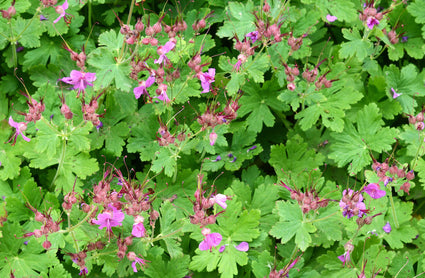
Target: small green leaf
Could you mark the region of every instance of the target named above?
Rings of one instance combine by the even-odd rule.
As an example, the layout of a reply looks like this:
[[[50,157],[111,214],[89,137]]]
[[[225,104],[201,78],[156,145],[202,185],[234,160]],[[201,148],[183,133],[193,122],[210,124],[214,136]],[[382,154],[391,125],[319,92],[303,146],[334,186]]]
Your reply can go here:
[[[359,31],[355,28],[350,30],[343,28],[342,32],[345,38],[350,41],[342,43],[341,48],[339,52],[341,58],[348,58],[355,55],[359,61],[363,61],[372,49],[373,44],[369,41],[361,38]]]

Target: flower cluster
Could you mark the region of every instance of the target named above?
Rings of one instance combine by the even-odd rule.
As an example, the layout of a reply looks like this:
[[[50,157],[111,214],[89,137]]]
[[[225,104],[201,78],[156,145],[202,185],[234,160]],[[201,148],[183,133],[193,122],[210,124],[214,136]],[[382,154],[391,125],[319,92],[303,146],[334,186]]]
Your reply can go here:
[[[424,116],[424,111],[420,111],[416,116],[411,115],[407,115],[409,116],[409,124],[415,125],[415,128],[419,131],[424,130],[425,126],[424,121],[425,117]]]
[[[40,212],[29,204],[28,203],[28,207],[33,211],[35,215],[34,220],[43,224],[41,225],[40,229],[36,229],[32,232],[31,232],[24,234],[24,237],[28,237],[33,236],[37,238],[39,238],[44,235],[46,239],[43,243],[43,247],[47,250],[51,247],[51,244],[49,240],[48,242],[48,234],[56,232],[60,230],[60,223],[63,221],[54,221],[49,212],[43,213]]]
[[[352,216],[357,216],[361,218],[368,210],[366,210],[366,206],[363,201],[363,197],[361,193],[362,192],[356,191],[351,190],[353,189],[343,190],[343,196],[339,203],[340,206],[343,210],[343,216],[349,218],[354,217]]]
[[[299,190],[295,190],[286,185],[282,180],[280,185],[290,191],[290,193],[291,199],[296,200],[300,206],[303,213],[305,214],[309,212],[311,210],[318,210],[316,209],[323,207],[321,208],[327,207],[329,203],[329,199],[322,199],[318,196],[317,192],[313,189],[304,193]]]
[[[379,178],[379,182],[383,182],[386,187],[389,183],[394,181],[398,179],[405,179],[406,181],[401,185],[399,190],[403,190],[405,193],[409,194],[410,189],[411,185],[409,181],[413,180],[416,177],[413,170],[408,171],[406,168],[400,168],[394,163],[391,167],[388,163],[388,158],[384,163],[380,163],[373,158],[372,168],[376,173]]]
[[[360,20],[366,23],[367,27],[371,30],[372,30],[374,26],[379,24],[383,17],[383,15],[387,12],[378,12],[376,8],[374,7],[375,5],[374,0],[369,1],[371,2],[366,2],[364,6],[364,9],[359,15]]]
[[[211,209],[215,203],[220,206],[224,209],[228,208],[226,202],[229,198],[228,196],[221,194],[212,193],[206,197],[203,195],[206,193],[202,188],[202,182],[203,176],[201,173],[198,177],[198,183],[200,186],[195,192],[194,196],[196,200],[193,202],[193,206],[194,214],[190,216],[190,222],[193,224],[200,224],[201,227],[203,227],[210,224],[214,224],[216,221],[216,217],[220,214],[224,212],[224,210],[216,214],[211,214]]]
[[[97,114],[96,111],[99,107],[98,103],[98,99],[102,94],[101,92],[99,95],[91,99],[91,100],[87,105],[83,97],[82,101],[82,105],[83,119],[87,121],[91,121],[95,127],[101,124],[99,117],[103,117],[103,114]]]

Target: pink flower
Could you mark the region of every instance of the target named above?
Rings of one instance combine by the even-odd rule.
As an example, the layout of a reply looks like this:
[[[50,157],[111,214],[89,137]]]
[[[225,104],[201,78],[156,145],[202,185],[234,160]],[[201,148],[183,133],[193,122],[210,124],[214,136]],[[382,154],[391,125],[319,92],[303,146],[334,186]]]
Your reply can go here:
[[[148,97],[149,95],[146,89],[151,86],[152,86],[155,81],[155,77],[153,76],[149,76],[146,81],[143,81],[139,82],[139,86],[134,88],[134,94],[136,99],[138,99],[140,98],[142,94],[146,94]]]
[[[391,90],[393,93],[393,99],[395,99],[399,97],[401,94],[402,96],[402,93],[398,93],[393,89],[395,88],[391,88]]]
[[[227,200],[227,196],[223,194],[218,194],[213,197],[213,199],[214,203],[218,204],[220,206],[224,209],[228,208],[227,207],[226,200]]]
[[[234,247],[238,250],[238,251],[245,252],[249,250],[249,244],[246,242],[242,242],[238,245]]]
[[[12,145],[15,145],[16,141],[18,136],[21,135],[24,140],[28,142],[30,141],[30,138],[26,137],[23,133],[27,128],[27,123],[25,122],[20,122],[18,123],[13,120],[12,116],[10,116],[9,121],[9,125],[15,128],[16,129],[15,133],[8,142],[10,142],[12,139],[13,137],[13,141]]]
[[[329,14],[326,16],[326,18],[328,21],[329,22],[333,22],[337,20],[337,17]]]
[[[105,226],[107,229],[107,231],[112,231],[111,228],[114,227],[118,226],[122,226],[122,221],[123,221],[125,217],[124,213],[119,210],[118,210],[111,204],[109,204],[108,207],[109,209],[103,213],[99,214],[98,216],[98,220],[93,220],[92,222],[98,225],[100,225],[98,229],[103,229]]]
[[[218,246],[222,240],[222,238],[221,234],[217,233],[209,233],[211,232],[210,229],[206,228],[205,227],[202,231],[203,236],[204,234],[204,239],[199,245],[199,249],[203,251],[208,250],[212,251],[211,250],[212,248]]]
[[[211,145],[212,147],[215,143],[218,136],[215,132],[216,131],[212,131],[209,135],[210,146]]]
[[[214,68],[210,68],[209,67],[208,72],[202,73],[199,74],[199,78],[201,81],[201,85],[203,89],[202,93],[206,93],[210,91],[211,85],[215,80],[215,70]]]
[[[132,263],[132,267],[134,272],[138,272],[137,268],[137,264],[141,264],[140,265],[143,271],[144,269],[144,264],[145,266],[147,261],[141,258],[137,257],[137,255],[133,252],[129,252],[127,253],[127,257],[130,261],[134,261]]]
[[[57,23],[60,19],[64,17],[66,14],[65,10],[68,9],[68,4],[67,0],[65,0],[64,4],[60,5],[55,7],[55,11],[59,14],[59,17],[53,21],[53,23]]]
[[[380,188],[379,184],[373,183],[371,183],[364,187],[363,191],[367,193],[368,195],[374,199],[378,199],[385,196],[386,195],[386,191],[382,190],[380,190]]]
[[[368,17],[366,22],[369,29],[372,30],[374,26],[379,24],[380,23],[379,20],[378,20],[374,17]]]
[[[160,56],[158,59],[154,60],[155,65],[156,64],[159,64],[164,63],[169,61],[165,54],[166,54],[170,51],[175,47],[175,43],[171,41],[168,41],[164,46],[160,46],[158,47],[157,52]]]
[[[144,219],[142,216],[137,216],[135,219],[135,223],[133,224],[132,235],[140,238],[145,236],[146,232],[146,230],[143,223]]]
[[[162,84],[159,85],[158,88],[160,90],[160,94],[155,98],[157,98],[167,103],[171,102],[170,101],[170,100],[166,92],[168,87],[167,85],[162,83]]]
[[[66,77],[61,79],[60,80],[68,84],[74,85],[73,89],[78,89],[78,93],[83,92],[88,85],[93,87],[93,83],[90,83],[96,80],[96,73],[91,73],[87,72],[87,73],[74,70],[72,70],[70,74],[70,77]]]

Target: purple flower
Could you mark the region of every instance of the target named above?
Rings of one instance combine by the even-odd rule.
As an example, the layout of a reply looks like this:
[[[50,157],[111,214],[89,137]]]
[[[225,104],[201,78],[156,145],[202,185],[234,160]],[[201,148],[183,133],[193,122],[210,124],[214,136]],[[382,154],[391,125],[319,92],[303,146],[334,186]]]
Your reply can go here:
[[[395,91],[394,88],[391,88],[391,90],[393,93],[393,99],[395,99],[399,97],[399,96],[403,94],[401,92],[400,94]]]
[[[402,36],[401,42],[403,42],[403,43],[408,41],[408,36]]]
[[[247,150],[247,152],[251,151],[257,148],[257,146],[255,145],[253,146]]]
[[[379,184],[375,183],[371,183],[364,187],[363,191],[367,193],[368,195],[374,199],[378,199],[385,196],[386,195],[386,191],[382,190],[380,190],[380,188]]]
[[[216,162],[221,160],[221,156],[219,154],[214,161],[213,159],[212,162]],[[1,162],[0,164],[1,166]]]
[[[55,11],[59,14],[59,17],[53,21],[53,23],[57,23],[60,19],[64,17],[66,14],[65,10],[68,9],[68,4],[67,0],[65,0],[64,4],[60,5],[55,7]]]
[[[166,54],[170,51],[175,47],[175,43],[171,41],[169,41],[163,46],[159,46],[157,50],[157,53],[161,56],[157,59],[153,61],[155,62],[153,63],[158,64],[164,63],[169,61],[165,54]]]
[[[355,192],[351,189],[348,189],[343,191],[343,196],[339,204],[340,206],[343,210],[343,216],[349,218],[354,217],[352,216],[357,215],[358,217],[362,217],[364,213],[365,215],[366,210],[366,206],[363,202],[363,196],[359,193],[361,192]]]
[[[211,250],[212,248],[218,246],[222,240],[222,238],[221,234],[217,233],[209,233],[211,232],[210,229],[206,228],[205,227],[202,231],[203,236],[204,234],[204,239],[199,245],[199,249],[203,251],[208,250],[212,251]]]
[[[252,43],[254,43],[258,40],[259,36],[259,32],[258,31],[254,31],[249,33],[245,36],[251,39]]]
[[[100,122],[96,127],[96,128],[99,133],[100,128],[104,127],[103,126],[103,124],[100,120]]]
[[[249,244],[246,242],[241,242],[239,245],[235,246],[236,249],[242,252],[245,252],[249,250]]]
[[[155,81],[155,77],[153,76],[149,76],[146,81],[142,80],[144,81],[139,82],[139,86],[134,88],[133,93],[134,91],[135,98],[138,99],[140,98],[142,94],[146,94],[148,97],[149,95],[146,89],[151,86],[152,86]]]
[[[216,195],[212,198],[214,202],[215,203],[222,207],[224,209],[228,208],[227,207],[226,200],[227,202],[227,196],[223,194],[218,194]]]
[[[144,219],[142,216],[136,216],[135,221],[134,225],[133,223],[132,235],[140,238],[145,236],[146,232],[146,230],[143,223]]]
[[[48,20],[44,15],[40,14],[40,21],[43,21]]]
[[[84,267],[80,269],[80,273],[79,274],[80,276],[88,274],[88,270],[87,267]]]
[[[225,250],[226,246],[227,245],[222,245],[221,247],[220,245],[219,252],[221,253]]]
[[[387,222],[383,227],[384,232],[386,233],[390,233],[392,229],[391,230],[391,226],[389,222]]]
[[[206,93],[210,91],[211,85],[215,80],[215,70],[214,68],[210,68],[209,67],[208,72],[202,73],[199,74],[199,78],[201,81],[201,85],[203,89],[202,93]]]
[[[10,116],[9,121],[9,125],[15,128],[16,129],[15,133],[8,142],[10,142],[12,139],[13,137],[13,141],[12,145],[15,145],[16,141],[18,136],[21,135],[24,140],[28,142],[30,141],[30,138],[26,137],[23,133],[27,128],[27,123],[25,122],[20,122],[18,123],[13,120],[12,116]]]
[[[333,22],[337,20],[337,17],[329,14],[326,16],[326,18],[328,21],[329,22]]]
[[[78,93],[83,92],[88,85],[93,87],[93,83],[90,83],[96,80],[96,73],[92,73],[88,72],[87,73],[75,70],[71,70],[70,77],[66,77],[59,80],[68,84],[74,85],[73,89],[78,89]]]
[[[98,229],[103,229],[105,226],[107,229],[107,231],[112,231],[111,228],[114,227],[118,226],[122,226],[122,221],[123,221],[125,217],[124,213],[119,210],[118,210],[111,204],[109,204],[108,207],[109,209],[105,212],[98,215],[98,220],[93,220],[92,222],[98,225],[100,225]]]
[[[367,20],[367,25],[370,30],[372,30],[374,26],[379,24],[380,23],[379,20],[378,20],[374,17],[368,17]]]
[[[28,245],[28,242],[30,241],[24,241],[24,245]]]

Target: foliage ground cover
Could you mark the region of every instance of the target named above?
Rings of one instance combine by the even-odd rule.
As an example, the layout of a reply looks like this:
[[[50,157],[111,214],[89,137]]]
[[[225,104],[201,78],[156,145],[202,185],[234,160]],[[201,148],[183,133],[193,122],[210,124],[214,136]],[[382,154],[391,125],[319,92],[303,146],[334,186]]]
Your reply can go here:
[[[0,277],[7,277],[311,277],[419,277],[425,274],[425,185],[424,135],[425,90],[423,62],[425,51],[425,1],[324,0],[166,1],[136,0],[0,0],[0,50],[2,58],[0,76],[0,178]]]

